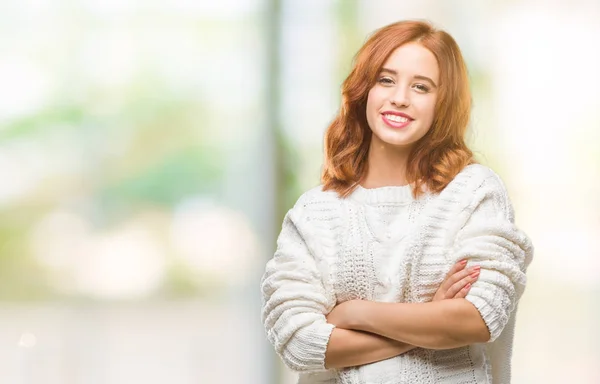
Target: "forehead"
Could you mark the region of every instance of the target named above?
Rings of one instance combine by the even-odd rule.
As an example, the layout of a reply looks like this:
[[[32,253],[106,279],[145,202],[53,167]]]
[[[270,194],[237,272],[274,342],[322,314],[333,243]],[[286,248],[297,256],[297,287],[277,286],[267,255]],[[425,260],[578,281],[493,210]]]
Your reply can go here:
[[[387,59],[382,68],[394,70],[401,75],[411,76],[419,75],[426,76],[437,82],[439,77],[439,68],[438,63],[433,53],[418,43],[407,43],[395,49]]]

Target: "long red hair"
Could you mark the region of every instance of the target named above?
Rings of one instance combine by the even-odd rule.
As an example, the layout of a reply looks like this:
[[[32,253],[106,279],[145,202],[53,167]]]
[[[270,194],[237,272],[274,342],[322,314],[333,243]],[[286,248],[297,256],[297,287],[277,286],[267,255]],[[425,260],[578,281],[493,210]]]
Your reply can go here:
[[[467,165],[475,162],[472,151],[467,147],[464,139],[471,111],[471,96],[466,66],[460,49],[455,41],[449,34],[421,21],[401,21],[384,27],[376,31],[359,50],[354,59],[353,69],[342,85],[342,103],[338,114],[328,128],[325,135],[325,157],[321,180],[324,190],[335,190],[342,198],[350,194],[366,174],[368,154],[372,132],[367,123],[366,110],[368,92],[375,84],[380,71],[390,54],[401,45],[411,42],[417,42],[432,52],[436,58],[440,69],[440,82],[433,123],[428,132],[414,144],[409,157],[406,172],[407,181],[414,184],[413,193],[416,199],[423,191],[421,187],[425,185],[430,192],[440,193],[456,175]]]

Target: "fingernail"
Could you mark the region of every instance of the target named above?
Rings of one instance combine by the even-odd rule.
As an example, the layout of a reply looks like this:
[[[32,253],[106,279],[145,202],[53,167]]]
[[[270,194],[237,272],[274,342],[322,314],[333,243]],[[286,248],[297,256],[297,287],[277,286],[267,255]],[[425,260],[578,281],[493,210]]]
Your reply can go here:
[[[469,284],[468,282],[465,286],[465,289],[469,289],[471,286],[470,282]]]
[[[478,271],[476,271],[472,273],[471,272],[470,276],[473,277],[473,278],[478,276],[480,272]]]
[[[479,270],[482,268],[479,266],[474,266],[473,269],[475,270]]]
[[[460,264],[464,264],[463,265],[467,263],[467,260],[465,259],[463,260],[462,261],[461,259]]]

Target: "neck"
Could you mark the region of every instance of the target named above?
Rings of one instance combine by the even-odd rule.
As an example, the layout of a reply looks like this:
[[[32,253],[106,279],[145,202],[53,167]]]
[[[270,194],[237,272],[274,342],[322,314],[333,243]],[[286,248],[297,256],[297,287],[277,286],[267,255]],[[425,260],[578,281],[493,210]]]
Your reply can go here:
[[[379,140],[373,135],[369,150],[367,165],[367,173],[361,184],[364,188],[374,188],[388,186],[403,186],[408,184],[406,177],[406,171],[410,149],[394,147]]]

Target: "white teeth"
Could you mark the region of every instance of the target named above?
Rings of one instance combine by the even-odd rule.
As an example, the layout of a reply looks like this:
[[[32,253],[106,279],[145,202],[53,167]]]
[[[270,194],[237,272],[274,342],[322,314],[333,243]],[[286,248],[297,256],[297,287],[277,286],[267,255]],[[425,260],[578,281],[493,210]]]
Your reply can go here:
[[[400,116],[389,114],[384,114],[385,118],[391,121],[402,123],[407,122],[408,120],[407,118]]]

